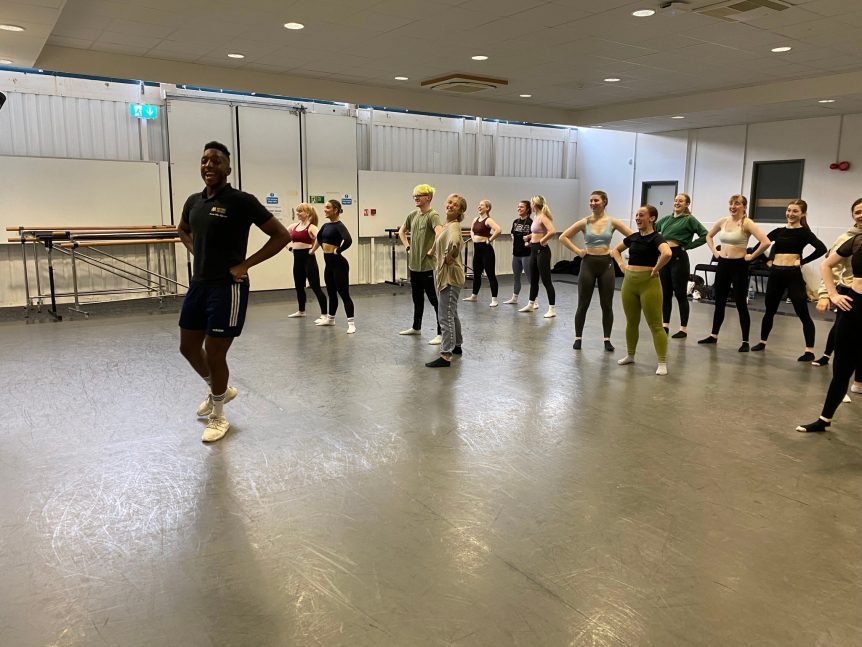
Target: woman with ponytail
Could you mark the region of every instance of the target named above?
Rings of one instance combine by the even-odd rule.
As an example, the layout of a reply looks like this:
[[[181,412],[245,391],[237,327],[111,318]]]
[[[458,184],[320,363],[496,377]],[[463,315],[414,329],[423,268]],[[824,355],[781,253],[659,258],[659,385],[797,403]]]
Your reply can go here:
[[[530,234],[524,237],[525,244],[530,244],[530,292],[528,304],[518,312],[532,312],[538,309],[537,299],[540,279],[544,286],[548,297],[549,307],[544,317],[551,318],[556,317],[555,300],[555,292],[551,278],[551,253],[547,243],[556,233],[551,212],[543,196],[538,195],[531,198],[531,206],[534,216]]]

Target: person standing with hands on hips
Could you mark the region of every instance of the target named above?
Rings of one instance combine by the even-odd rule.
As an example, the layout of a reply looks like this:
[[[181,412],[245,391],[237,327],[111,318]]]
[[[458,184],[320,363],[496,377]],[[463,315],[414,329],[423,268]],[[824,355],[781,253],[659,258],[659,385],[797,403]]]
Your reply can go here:
[[[478,215],[471,224],[471,236],[474,247],[473,280],[472,293],[463,301],[476,302],[481,288],[481,276],[483,272],[487,274],[491,292],[490,307],[497,307],[498,285],[496,274],[496,259],[492,243],[501,233],[501,227],[490,217],[491,203],[487,200],[481,200],[478,205]]]
[[[513,246],[512,259],[513,281],[513,296],[503,303],[517,305],[521,286],[521,273],[525,274],[530,282],[529,265],[530,251],[524,240],[531,232],[532,218],[530,218],[531,208],[529,200],[519,201],[517,212],[518,217],[512,223],[511,231]]]
[[[226,181],[231,171],[229,150],[224,144],[215,141],[205,144],[199,170],[205,183],[204,190],[189,197],[184,205],[178,231],[179,238],[193,256],[193,274],[183,303],[179,321],[181,331],[180,352],[209,386],[209,393],[196,412],[199,417],[208,416],[207,425],[202,437],[203,442],[213,442],[222,438],[230,427],[223,411],[224,404],[237,396],[237,389],[228,386],[229,372],[226,356],[234,338],[240,335],[244,324],[249,292],[248,270],[278,253],[291,240],[288,231],[253,195],[235,189]],[[249,230],[253,223],[270,237],[262,248],[246,259]]]
[[[398,235],[408,254],[408,265],[414,310],[412,326],[400,332],[399,335],[420,335],[424,308],[425,295],[434,308],[436,319],[438,315],[438,300],[436,295],[433,272],[435,263],[430,255],[436,238],[443,229],[439,215],[431,206],[435,189],[427,184],[420,184],[413,189],[413,197],[416,208],[408,215],[404,224],[399,228]],[[438,319],[437,334],[428,344],[434,345],[442,344],[441,328]]]

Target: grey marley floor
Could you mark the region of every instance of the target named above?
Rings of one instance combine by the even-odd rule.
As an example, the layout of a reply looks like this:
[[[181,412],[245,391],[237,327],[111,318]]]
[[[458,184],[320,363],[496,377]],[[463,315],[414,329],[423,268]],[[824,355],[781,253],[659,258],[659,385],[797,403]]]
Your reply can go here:
[[[575,286],[560,283],[556,320],[485,304],[461,304],[466,339],[464,356],[449,371],[422,366],[435,356],[429,316],[421,339],[396,336],[411,320],[410,288],[356,289],[358,334],[344,335],[344,319],[328,330],[284,317],[295,309],[293,293],[251,307],[246,331],[231,352],[231,365],[240,396],[225,409],[234,427],[222,442],[205,447],[194,413],[204,389],[179,354],[175,314],[113,316],[50,324],[0,323],[0,471],[0,645],[17,646],[452,646],[862,646],[862,395],[840,409],[831,433],[805,436],[792,430],[818,414],[831,371],[800,364],[801,327],[794,317],[778,317],[767,353],[739,355],[737,318],[730,308],[718,347],[700,348],[694,341],[707,330],[713,307],[694,303],[691,338],[671,341],[669,377],[656,377],[653,349],[644,327],[636,366],[618,367],[625,327],[618,299],[614,355],[601,350],[597,297],[590,313],[584,351],[571,350]],[[819,352],[829,324],[817,321]]]

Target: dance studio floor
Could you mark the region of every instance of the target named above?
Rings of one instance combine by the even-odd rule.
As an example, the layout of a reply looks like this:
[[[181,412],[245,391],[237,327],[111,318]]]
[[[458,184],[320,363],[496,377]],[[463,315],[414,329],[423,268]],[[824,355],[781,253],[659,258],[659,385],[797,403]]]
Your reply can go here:
[[[840,408],[831,433],[804,436],[793,429],[818,415],[831,371],[795,362],[802,349],[801,327],[794,317],[778,317],[767,353],[738,354],[739,324],[731,307],[717,348],[694,343],[708,330],[713,306],[694,303],[690,338],[670,341],[669,377],[656,377],[651,340],[644,325],[636,365],[616,366],[624,350],[624,323],[618,296],[614,354],[602,351],[597,295],[590,312],[583,351],[571,350],[576,286],[560,283],[557,319],[519,313],[510,305],[487,308],[487,287],[478,303],[460,304],[465,331],[464,355],[449,370],[423,367],[435,355],[428,313],[422,339],[394,334],[411,323],[409,287],[355,289],[358,334],[347,336],[342,312],[334,329],[285,317],[296,308],[293,293],[251,306],[246,330],[229,355],[239,397],[225,408],[233,427],[221,443],[201,444],[202,423],[193,414],[206,391],[179,354],[176,314],[139,314],[27,325],[20,321],[0,322],[0,426],[3,493],[0,502],[0,640],[3,647],[112,645],[398,647],[458,646],[851,647],[862,642],[862,395]],[[818,356],[830,325],[818,319]],[[751,331],[756,342],[761,313],[755,312]]]

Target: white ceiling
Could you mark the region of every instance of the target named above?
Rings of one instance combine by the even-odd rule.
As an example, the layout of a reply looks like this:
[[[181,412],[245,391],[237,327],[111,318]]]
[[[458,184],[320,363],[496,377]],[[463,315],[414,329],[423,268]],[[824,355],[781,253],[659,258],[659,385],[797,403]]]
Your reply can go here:
[[[89,74],[124,74],[148,80],[270,92],[297,87],[329,95],[316,98],[537,121],[550,121],[652,132],[691,127],[862,111],[857,91],[862,82],[862,0],[789,0],[793,8],[746,23],[729,23],[692,12],[635,19],[633,9],[659,7],[655,0],[338,0],[66,0],[0,2],[0,21],[29,27],[23,35],[0,31],[0,58],[12,58],[18,65]],[[419,87],[420,81],[452,72],[463,72],[508,79],[509,86],[466,98],[432,93]],[[287,31],[282,25],[290,20],[305,23],[304,31]],[[824,107],[815,100],[826,90],[837,102]],[[715,0],[690,0],[691,9],[713,4]],[[794,48],[778,55],[769,50],[781,44]],[[490,56],[484,63],[470,60],[474,53]],[[246,55],[241,61],[226,58],[231,51]],[[668,120],[674,112],[686,116],[685,120]],[[619,77],[620,83],[604,83],[604,77]],[[410,76],[409,82],[394,81],[396,75]],[[710,97],[718,97],[719,108],[713,109]],[[173,78],[152,78],[145,73],[167,75]]]

